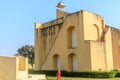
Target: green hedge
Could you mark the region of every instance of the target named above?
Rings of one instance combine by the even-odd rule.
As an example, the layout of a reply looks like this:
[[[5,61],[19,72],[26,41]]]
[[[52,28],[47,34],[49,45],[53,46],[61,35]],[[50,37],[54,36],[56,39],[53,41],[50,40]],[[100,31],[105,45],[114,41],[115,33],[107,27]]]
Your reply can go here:
[[[120,73],[113,70],[108,72],[106,71],[92,71],[78,72],[69,72],[62,70],[61,72],[61,76],[66,77],[79,77],[92,78],[114,78],[115,76],[118,77],[120,76]],[[57,70],[53,70],[55,71],[51,70],[53,71],[49,70],[42,70],[38,71],[34,70],[29,70],[29,74],[46,74],[48,76],[56,76],[57,72]]]
[[[95,71],[91,71],[81,72],[70,72],[62,71],[62,76],[68,77],[66,76],[71,77],[80,77],[93,78],[114,78],[116,74],[117,73],[113,71],[107,72],[100,71],[102,72]]]
[[[49,76],[56,76],[57,70],[29,70],[29,74],[45,74]]]

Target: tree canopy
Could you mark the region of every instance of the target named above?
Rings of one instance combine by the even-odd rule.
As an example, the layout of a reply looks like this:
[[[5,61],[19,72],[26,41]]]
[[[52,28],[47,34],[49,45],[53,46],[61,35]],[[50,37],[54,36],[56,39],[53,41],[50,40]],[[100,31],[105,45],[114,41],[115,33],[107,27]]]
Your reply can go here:
[[[26,45],[24,46],[23,46],[19,48],[18,49],[17,51],[18,53],[14,55],[24,56],[22,57],[27,57],[29,62],[32,66],[33,68],[34,58],[34,46],[30,45]]]

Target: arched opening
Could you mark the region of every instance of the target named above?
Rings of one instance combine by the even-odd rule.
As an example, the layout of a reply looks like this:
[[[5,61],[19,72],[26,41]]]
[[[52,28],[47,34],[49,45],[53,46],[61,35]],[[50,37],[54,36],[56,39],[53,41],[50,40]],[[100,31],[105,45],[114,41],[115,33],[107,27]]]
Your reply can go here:
[[[97,32],[97,40],[100,41],[100,33],[99,28],[95,23],[94,26],[96,28]]]
[[[72,48],[76,48],[77,46],[77,33],[75,27],[72,31]]]
[[[61,63],[60,56],[58,56],[57,59],[57,69],[61,69]]]
[[[78,71],[78,60],[77,55],[76,55],[73,53],[72,53],[68,55],[68,67],[70,71]]]
[[[77,46],[77,34],[76,29],[74,26],[70,27],[69,27],[67,31],[67,35],[68,33],[67,38],[68,42],[67,40],[68,44],[68,48],[76,48]]]
[[[53,68],[54,70],[61,69],[61,60],[59,55],[55,54],[53,57]]]
[[[78,69],[78,60],[76,55],[73,55],[73,71],[77,71]]]

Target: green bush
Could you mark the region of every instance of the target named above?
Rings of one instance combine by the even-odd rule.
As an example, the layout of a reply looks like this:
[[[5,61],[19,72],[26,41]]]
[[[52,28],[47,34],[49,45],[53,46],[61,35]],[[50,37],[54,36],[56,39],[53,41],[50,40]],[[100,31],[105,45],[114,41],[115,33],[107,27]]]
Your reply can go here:
[[[115,77],[116,73],[112,71],[108,72],[99,72],[95,71],[92,71],[88,72],[71,72],[67,73],[67,76],[70,77],[80,77],[93,78],[111,78]],[[63,75],[64,77],[64,74]]]
[[[117,72],[115,77],[120,77],[120,72]]]
[[[91,71],[77,72],[70,72],[62,70],[61,72],[61,76],[66,77],[79,77],[92,78],[113,78],[117,75],[115,74],[119,74],[114,70],[107,72],[109,71]],[[29,74],[46,74],[48,76],[56,76],[57,72],[57,70],[38,70],[40,71],[33,70],[29,70]],[[120,77],[120,72],[119,75]]]
[[[109,76],[110,78],[114,78],[116,76],[117,72],[113,70],[109,72]]]
[[[112,71],[114,71],[116,72],[115,78],[116,77],[120,77],[120,71],[116,69]]]
[[[56,76],[57,70],[29,70],[29,74],[45,74],[49,76]]]

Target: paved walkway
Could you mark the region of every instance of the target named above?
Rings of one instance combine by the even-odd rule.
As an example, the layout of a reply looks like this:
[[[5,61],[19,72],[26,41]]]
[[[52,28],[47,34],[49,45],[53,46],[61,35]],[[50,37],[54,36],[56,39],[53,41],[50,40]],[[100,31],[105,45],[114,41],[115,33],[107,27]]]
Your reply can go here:
[[[45,75],[39,75],[33,74],[29,74],[27,79],[17,79],[20,80],[47,80]]]

